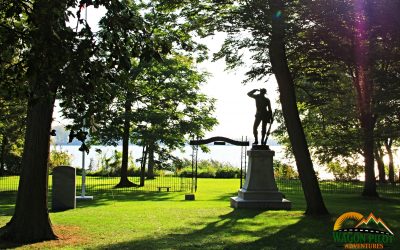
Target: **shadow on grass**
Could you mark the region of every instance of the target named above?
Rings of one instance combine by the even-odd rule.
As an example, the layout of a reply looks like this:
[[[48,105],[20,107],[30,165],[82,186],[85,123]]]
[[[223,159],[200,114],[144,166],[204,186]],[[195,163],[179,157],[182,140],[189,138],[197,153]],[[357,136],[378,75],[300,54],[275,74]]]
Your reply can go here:
[[[332,216],[314,217],[308,217],[302,216],[302,212],[296,213],[297,209],[303,212],[304,202],[303,194],[287,193],[288,198],[296,205],[293,212],[277,212],[271,211],[267,212],[256,210],[235,210],[219,217],[211,222],[197,225],[200,229],[178,230],[174,233],[169,233],[158,235],[152,235],[147,238],[135,239],[110,245],[98,246],[92,249],[207,249],[338,249],[332,238],[332,230],[335,221],[342,213],[355,210],[365,215],[373,212],[382,217],[396,232],[399,228],[399,224],[396,219],[400,210],[400,199],[382,197],[372,203],[371,199],[365,198],[360,195],[345,195],[325,194]],[[227,193],[216,198],[224,200],[232,194]],[[290,220],[291,216],[295,220]]]
[[[24,246],[23,244],[15,243],[10,242],[2,240],[1,238],[0,241],[0,249],[12,249]],[[0,230],[0,236],[2,233],[1,228]]]
[[[14,208],[16,200],[17,192],[15,191],[2,191],[4,192],[0,192],[0,198],[1,196],[0,203],[0,216],[12,216],[14,211]]]
[[[253,210],[239,209],[218,217],[218,219],[210,223],[205,224],[203,228],[186,233],[177,233],[163,235],[159,237],[152,237],[97,247],[92,249],[297,249],[334,249],[335,247],[331,239],[332,223],[332,217],[307,218],[298,214],[294,215],[299,221],[286,225],[281,225],[275,220],[281,220],[286,223],[287,216],[280,212],[266,212],[259,210]],[[260,219],[271,220],[268,224],[255,218],[259,215],[264,217]],[[288,214],[293,217],[293,212]],[[270,213],[272,218],[267,218]]]
[[[324,195],[328,208],[332,213],[332,217],[306,217],[301,214],[300,203],[304,204],[302,193],[287,193],[287,197],[295,204],[294,211],[288,212],[281,211],[277,212],[271,211],[266,212],[259,210],[234,210],[230,212],[187,227],[154,234],[149,234],[148,238],[133,239],[113,244],[93,247],[93,249],[221,249],[336,249],[332,239],[332,230],[335,219],[344,212],[356,210],[366,216],[371,212],[385,220],[389,224],[391,229],[396,233],[400,227],[397,219],[400,212],[400,199],[384,197],[373,202],[369,199],[365,199],[359,195]],[[97,206],[114,200],[119,202],[132,201],[154,201],[177,200],[176,196],[182,195],[183,200],[183,193],[153,192],[128,192],[126,193],[117,193],[113,197],[108,194],[93,194],[96,200],[83,202],[77,206]],[[18,247],[18,245],[5,245],[0,242],[0,249]],[[232,193],[225,193],[217,197],[218,200],[230,197]],[[9,193],[10,202],[16,193]],[[2,197],[0,205],[7,205],[4,201],[2,192]]]
[[[230,193],[225,193],[217,195],[211,199],[207,199],[210,201],[227,201],[227,203],[230,199],[230,197],[232,197],[237,196],[237,192],[228,192]]]
[[[177,200],[179,196],[180,200],[184,200],[184,193],[178,192],[165,192],[143,191],[137,191],[115,192],[107,191],[109,192],[99,192],[87,193],[87,195],[91,195],[95,198],[92,200],[77,201],[77,208],[96,206],[101,206],[107,204],[111,202],[121,202],[144,201],[158,201]],[[5,191],[0,193],[0,216],[12,216],[14,211],[17,193],[16,191]],[[48,207],[51,213],[57,212],[55,211],[51,211],[51,201],[52,197],[50,192],[48,198]],[[77,196],[81,195],[77,192]]]
[[[321,217],[315,218],[305,217],[298,214],[293,216],[299,219],[292,224],[284,225],[279,225],[279,223],[261,223],[260,219],[285,221],[287,217],[284,213],[266,212],[259,210],[253,210],[239,209],[220,216],[215,220],[209,223],[205,223],[200,229],[189,232],[177,232],[154,237],[145,238],[108,245],[94,247],[91,249],[336,249],[331,238],[332,223],[333,219],[329,217]],[[21,246],[14,244],[0,241],[0,248],[13,248]],[[254,219],[258,216],[264,216],[260,218]]]
[[[292,225],[277,227],[278,231],[271,234],[268,228],[265,228],[259,231],[266,234],[255,241],[236,243],[231,243],[224,249],[337,249],[332,239],[332,230],[333,218],[329,216],[317,217],[308,217],[302,216],[300,220]]]
[[[153,201],[155,202],[173,200],[178,200],[177,197],[181,197],[182,200],[184,200],[184,193],[176,192],[165,192],[143,191],[138,191],[114,192],[116,193],[110,192],[96,192],[86,194],[94,197],[93,200],[87,200],[77,201],[77,208],[88,207],[95,207],[110,204],[110,202],[127,202],[148,201]],[[77,194],[78,196],[81,194]]]

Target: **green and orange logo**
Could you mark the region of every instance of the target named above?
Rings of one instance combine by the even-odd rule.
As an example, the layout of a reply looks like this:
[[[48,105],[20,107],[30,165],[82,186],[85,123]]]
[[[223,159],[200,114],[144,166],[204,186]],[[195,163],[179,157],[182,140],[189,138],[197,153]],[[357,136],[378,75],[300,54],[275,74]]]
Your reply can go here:
[[[333,237],[334,241],[337,245],[346,249],[382,249],[385,247],[390,247],[394,240],[394,234],[381,218],[376,218],[372,212],[366,218],[361,214],[357,212],[348,212],[341,215],[335,222],[333,230]]]

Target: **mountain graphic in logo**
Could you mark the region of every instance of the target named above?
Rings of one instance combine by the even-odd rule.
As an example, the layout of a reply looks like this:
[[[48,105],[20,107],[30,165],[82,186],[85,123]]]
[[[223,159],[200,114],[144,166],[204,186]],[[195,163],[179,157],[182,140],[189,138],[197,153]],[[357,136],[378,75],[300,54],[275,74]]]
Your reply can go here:
[[[381,249],[385,247],[390,247],[393,243],[395,236],[388,226],[381,218],[375,217],[373,213],[370,213],[369,216],[365,217],[360,213],[356,212],[347,212],[338,217],[335,222],[333,229],[333,239],[337,246],[347,249]]]
[[[366,218],[361,219],[361,221],[354,227],[357,228],[367,228],[371,229],[382,230],[383,232],[382,228],[387,232],[388,232],[392,235],[394,235],[392,231],[389,228],[381,219],[382,218],[377,218],[372,214],[374,213],[370,213],[370,215]]]

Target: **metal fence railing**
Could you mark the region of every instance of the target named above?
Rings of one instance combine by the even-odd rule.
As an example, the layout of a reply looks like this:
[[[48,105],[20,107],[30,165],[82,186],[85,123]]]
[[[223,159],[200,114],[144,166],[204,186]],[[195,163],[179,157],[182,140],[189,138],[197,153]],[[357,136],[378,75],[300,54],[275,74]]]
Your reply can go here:
[[[192,188],[193,180],[191,177],[168,176],[158,176],[154,179],[149,179],[145,180],[145,185],[141,187],[135,187],[115,188],[121,178],[117,177],[110,177],[86,176],[86,191],[88,194],[93,193],[117,192],[132,191],[160,191],[160,186],[162,191],[166,191],[168,186],[168,191],[175,192],[190,192]],[[321,191],[324,193],[362,193],[364,183],[361,181],[342,181],[324,180],[319,182]],[[279,190],[284,193],[287,192],[302,192],[302,188],[300,180],[296,179],[278,179],[276,180]],[[19,176],[6,176],[4,177],[0,177],[0,192],[7,191],[17,191],[18,188]],[[379,194],[386,195],[400,195],[400,186],[398,183],[395,185],[388,183],[377,183],[377,190]],[[80,195],[81,185],[82,185],[81,176],[77,176],[76,184],[77,194]],[[140,183],[140,177],[129,177],[130,181],[136,184]],[[52,179],[50,175],[49,180],[49,190],[51,190],[52,184]]]
[[[134,191],[162,191],[179,192],[190,191],[192,187],[192,178],[187,177],[171,176],[158,176],[153,179],[149,179],[145,180],[144,186],[140,186],[116,188],[115,187],[120,181],[120,177],[86,176],[85,186],[86,188],[87,193],[95,192],[93,193],[113,191],[111,192]],[[6,176],[4,177],[0,177],[0,192],[7,191],[18,191],[19,176]],[[81,176],[76,176],[76,186],[77,194],[80,194],[82,187],[82,180]],[[132,182],[138,185],[140,182],[140,177],[127,177]],[[49,176],[49,191],[52,187],[52,176]]]
[[[360,193],[363,191],[364,181],[341,181],[327,180],[323,180],[319,182],[320,189],[322,193]],[[302,188],[301,183],[299,179],[278,179],[276,180],[279,190],[284,193],[287,192],[301,192]],[[394,184],[386,183],[377,183],[377,191],[379,194],[390,195],[400,195],[400,186],[397,182],[394,186]]]

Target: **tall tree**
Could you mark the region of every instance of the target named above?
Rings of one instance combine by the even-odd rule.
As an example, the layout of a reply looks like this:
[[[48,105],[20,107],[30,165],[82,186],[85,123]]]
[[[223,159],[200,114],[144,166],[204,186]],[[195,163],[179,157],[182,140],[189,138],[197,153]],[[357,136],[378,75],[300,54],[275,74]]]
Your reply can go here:
[[[27,63],[28,67],[27,77],[29,86],[28,91],[29,95],[28,99],[27,122],[21,173],[14,215],[11,220],[2,230],[2,238],[22,242],[31,242],[55,238],[48,215],[47,202],[47,189],[49,146],[50,128],[55,97],[59,85],[60,69],[65,66],[65,47],[64,43],[67,1],[58,1],[38,0],[32,5],[28,4],[20,9],[20,13],[15,13],[14,17],[21,14],[23,9],[32,9],[29,20],[31,26],[30,41],[31,46],[29,59]]]
[[[400,58],[398,42],[400,35],[393,31],[390,35],[385,37],[380,43],[380,47],[378,51],[381,55],[373,72],[375,84],[374,95],[374,109],[376,116],[376,124],[375,135],[377,143],[376,144],[384,145],[389,159],[389,181],[394,184],[395,178],[392,147],[394,143],[400,139],[400,115],[398,111],[400,108],[400,87],[398,83],[400,81],[400,77],[398,73],[400,70],[400,66],[398,58]]]
[[[364,1],[355,1],[339,0],[337,1],[321,1],[317,3],[313,1],[305,1],[306,8],[304,8],[303,17],[304,22],[308,24],[307,34],[306,38],[310,41],[306,44],[313,46],[312,52],[319,51],[313,55],[320,54],[321,58],[316,61],[320,62],[329,61],[341,64],[347,69],[356,94],[356,100],[358,119],[361,128],[363,141],[363,153],[365,161],[365,182],[363,194],[367,196],[377,196],[374,169],[374,158],[373,154],[374,148],[374,121],[372,101],[372,95],[373,83],[370,76],[371,58],[369,53],[370,29],[369,17],[367,11],[367,7]],[[321,34],[323,28],[323,34]]]
[[[117,2],[111,5],[105,18],[100,21],[103,26],[102,40],[108,50],[115,52],[110,55],[114,60],[118,60],[115,64],[117,67],[117,72],[120,71],[119,78],[123,84],[122,86],[123,92],[123,105],[124,109],[122,137],[122,152],[121,175],[120,181],[117,187],[133,186],[134,184],[128,180],[127,176],[129,149],[130,135],[132,123],[132,103],[137,98],[134,93],[134,84],[138,76],[147,63],[154,59],[162,59],[151,43],[151,35],[147,30],[146,24],[144,19],[139,12],[141,8],[133,1],[125,1],[123,5]],[[136,65],[132,64],[131,59],[132,55],[136,61]],[[113,35],[111,38],[107,37],[112,30]],[[125,38],[121,42],[120,38],[121,36]]]
[[[188,57],[173,53],[161,63],[154,62],[151,66],[145,69],[137,81],[138,87],[141,91],[142,98],[138,99],[136,110],[136,114],[135,123],[140,125],[140,129],[134,132],[132,136],[135,142],[148,148],[148,178],[153,178],[152,171],[154,166],[156,153],[161,158],[165,160],[169,158],[172,151],[178,148],[183,148],[188,139],[195,136],[202,137],[206,131],[211,129],[216,123],[216,119],[211,116],[214,109],[214,100],[199,92],[200,85],[206,80],[206,74],[197,71],[192,62],[193,58]]]
[[[217,55],[217,59],[224,57],[229,67],[233,68],[241,64],[243,55],[243,50],[247,48],[253,53],[251,58],[254,62],[250,70],[247,74],[250,79],[262,79],[273,73],[277,79],[285,122],[289,135],[307,204],[306,214],[313,215],[328,213],[323,200],[313,166],[302,126],[297,107],[295,91],[293,80],[288,64],[286,51],[291,45],[290,41],[294,38],[297,33],[295,22],[296,15],[293,11],[297,2],[285,3],[272,0],[267,2],[255,0],[256,1],[238,1],[237,7],[227,19],[229,23],[222,30],[228,32],[228,36],[221,50]],[[247,31],[250,36],[244,36],[240,33]]]
[[[17,93],[24,93],[23,98],[27,98],[27,113],[25,139],[22,162],[22,166],[14,215],[6,226],[1,229],[1,238],[19,242],[33,242],[57,238],[52,229],[48,213],[47,202],[48,178],[48,166],[50,139],[50,131],[55,99],[60,91],[67,93],[75,93],[82,89],[87,89],[87,84],[80,82],[81,75],[75,70],[85,64],[88,56],[90,58],[91,42],[88,28],[78,34],[82,38],[76,39],[77,35],[71,28],[65,27],[70,13],[68,7],[75,7],[76,1],[59,1],[39,0],[32,3],[25,1],[13,2],[11,14],[6,17],[10,20],[18,20],[22,17],[27,16],[28,33],[24,42],[27,47],[25,51],[27,72],[21,71],[27,84],[21,84],[17,81],[12,84],[18,89],[22,89]],[[89,39],[83,37],[84,32]]]
[[[271,28],[271,40],[269,46],[269,54],[273,71],[276,77],[278,83],[280,95],[280,99],[285,120],[285,124],[287,128],[298,170],[307,203],[306,214],[327,214],[328,212],[324,204],[309,152],[304,132],[302,126],[297,107],[294,85],[290,70],[289,71],[285,46],[285,20],[288,16],[283,2],[278,0],[270,0],[270,9],[273,14]]]
[[[313,39],[313,35],[309,35],[306,28],[301,37],[300,35],[295,49],[291,50],[289,60],[294,77],[298,96],[298,102],[301,106],[301,115],[309,143],[315,156],[323,163],[328,163],[336,158],[356,158],[363,154],[363,137],[359,122],[356,98],[356,91],[352,83],[353,79],[351,73],[343,70],[344,66],[342,61],[332,59],[337,55],[331,55],[324,53],[324,49],[319,49],[319,46],[326,46],[327,42]],[[375,46],[373,59],[375,63],[371,71],[371,76],[374,82],[374,87],[372,99],[374,116],[376,117],[375,134],[376,145],[374,154],[378,164],[379,176],[380,180],[384,182],[385,176],[382,159],[384,155],[381,146],[388,137],[398,138],[399,131],[398,122],[399,96],[398,75],[394,72],[398,72],[398,53],[394,41],[396,36],[394,32],[390,37],[380,38]],[[336,44],[331,44],[331,49],[336,50],[338,55],[347,54],[335,47]],[[287,136],[280,137],[282,143],[286,141]]]
[[[134,82],[146,64],[155,58],[160,59],[159,55],[153,46],[152,38],[147,29],[145,21],[140,11],[143,6],[133,1],[115,1],[113,2],[104,2],[108,12],[100,21],[99,25],[101,29],[97,34],[98,42],[93,44],[98,66],[86,69],[86,75],[81,69],[81,75],[85,76],[96,75],[88,83],[88,87],[93,89],[89,97],[85,92],[74,96],[72,100],[64,99],[61,104],[64,116],[73,120],[73,124],[69,125],[69,129],[78,129],[86,127],[91,129],[93,139],[99,139],[97,129],[99,130],[110,122],[115,125],[112,130],[107,131],[99,140],[105,144],[116,145],[118,141],[122,139],[123,148],[122,153],[121,176],[119,186],[134,186],[127,178],[129,143],[129,139],[132,117],[132,104],[135,100]],[[101,84],[96,83],[95,79],[101,79]]]
[[[308,58],[308,62],[314,62],[315,69],[319,64],[326,65],[337,65],[345,70],[337,74],[346,74],[350,80],[348,82],[354,87],[358,122],[361,132],[362,153],[364,158],[364,165],[365,179],[363,195],[368,196],[377,196],[374,169],[374,148],[376,121],[379,117],[376,107],[376,86],[380,85],[376,72],[390,61],[385,59],[397,54],[397,49],[387,53],[388,41],[393,45],[398,36],[396,31],[389,20],[393,20],[393,10],[389,10],[388,5],[395,10],[399,6],[389,1],[358,1],[337,0],[335,1],[304,1],[305,7],[299,15],[308,28],[304,31],[304,40],[300,38],[297,46]]]
[[[116,87],[109,92],[110,96],[100,105],[92,105],[92,113],[85,117],[93,117],[99,126],[99,131],[93,134],[101,142],[107,144],[115,144],[122,139],[123,149],[122,157],[121,178],[118,187],[135,185],[127,179],[129,138],[136,114],[132,104],[141,100],[141,89],[137,86],[136,81],[143,71],[154,61],[162,62],[164,58],[174,50],[179,50],[185,54],[192,54],[196,51],[197,56],[200,60],[205,47],[194,42],[190,33],[195,27],[176,14],[183,4],[163,6],[162,1],[141,2],[129,1],[109,2],[107,6],[108,11],[100,22],[99,42],[98,44],[100,56],[105,63],[107,80],[113,82]],[[73,105],[63,111],[71,118],[80,120],[73,111],[77,108]]]

